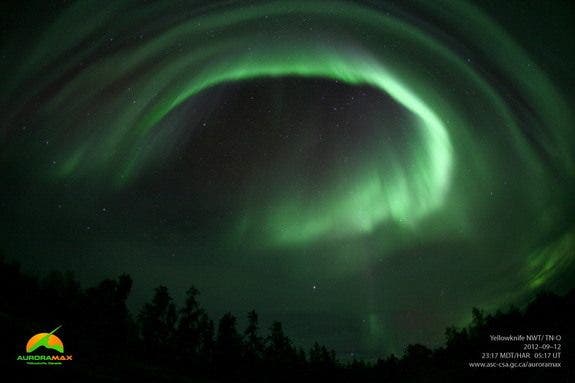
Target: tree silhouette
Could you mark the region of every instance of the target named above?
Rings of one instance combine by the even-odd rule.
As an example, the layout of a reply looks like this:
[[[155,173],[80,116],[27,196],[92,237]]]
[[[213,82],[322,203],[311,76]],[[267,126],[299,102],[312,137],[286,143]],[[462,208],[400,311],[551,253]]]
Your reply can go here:
[[[236,317],[228,312],[220,319],[218,326],[218,331],[215,344],[214,357],[214,361],[217,369],[227,375],[236,373],[241,364],[242,348],[242,340],[236,328]]]
[[[199,361],[198,358],[201,348],[202,334],[202,325],[205,320],[206,314],[199,304],[197,298],[200,292],[193,286],[188,289],[183,307],[179,312],[179,319],[176,331],[176,341],[179,358],[184,360],[187,363],[197,365]]]
[[[311,367],[317,370],[333,369],[336,365],[336,358],[334,350],[330,351],[324,346],[321,346],[318,342],[314,342],[314,343],[309,353],[309,362]]]
[[[166,286],[159,286],[155,291],[153,299],[151,303],[146,303],[140,312],[139,316],[141,336],[144,344],[146,355],[149,357],[161,358],[162,354],[166,358],[170,356],[173,350],[172,346],[175,329],[174,327],[177,319],[176,308]]]
[[[78,348],[90,358],[110,357],[127,348],[130,336],[135,336],[132,330],[134,326],[125,303],[132,288],[132,279],[126,274],[120,276],[117,280],[107,279],[101,282],[98,286],[87,289],[82,299],[81,321],[83,325],[83,329],[76,329]],[[80,333],[90,333],[89,337],[80,336]]]
[[[285,369],[293,366],[297,360],[297,354],[293,347],[289,338],[284,334],[281,322],[274,321],[270,328],[270,333],[266,340],[265,359],[271,368],[280,369]]]
[[[248,324],[244,333],[244,353],[243,357],[247,369],[252,370],[256,369],[262,361],[264,350],[264,345],[262,337],[258,333],[259,329],[258,320],[258,315],[254,309],[248,313]]]
[[[205,314],[201,319],[199,328],[200,336],[199,356],[198,359],[201,365],[203,370],[211,371],[214,364],[214,359],[215,341],[214,336],[215,332],[214,327],[214,322]]]
[[[65,319],[74,315],[76,308],[73,303],[78,301],[82,292],[79,284],[75,279],[73,273],[69,272],[52,271],[44,278],[40,282],[40,293],[50,299],[41,303],[45,306],[46,312],[49,313],[49,320],[58,323],[63,323]]]

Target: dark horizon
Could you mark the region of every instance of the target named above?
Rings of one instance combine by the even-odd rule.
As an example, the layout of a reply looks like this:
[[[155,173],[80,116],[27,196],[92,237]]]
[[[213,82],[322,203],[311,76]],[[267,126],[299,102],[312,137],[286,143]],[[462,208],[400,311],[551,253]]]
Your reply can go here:
[[[200,292],[191,285],[183,305],[175,305],[166,286],[160,286],[155,289],[154,297],[136,313],[130,313],[125,303],[132,289],[132,281],[128,274],[103,281],[96,286],[82,289],[72,275],[55,272],[38,279],[21,272],[19,265],[0,259],[0,323],[6,331],[5,341],[21,346],[2,348],[2,364],[28,374],[40,374],[43,366],[26,366],[29,355],[22,356],[25,341],[34,333],[45,332],[45,323],[61,323],[48,336],[58,331],[59,355],[42,346],[33,348],[45,355],[56,355],[67,366],[55,370],[60,379],[79,379],[83,381],[107,381],[125,376],[157,382],[192,379],[210,382],[237,381],[316,381],[320,379],[336,382],[356,381],[373,382],[377,381],[402,382],[424,378],[428,381],[445,381],[446,377],[459,377],[473,382],[505,376],[532,382],[548,379],[562,381],[569,376],[569,352],[572,348],[571,325],[575,319],[571,308],[575,302],[575,288],[563,296],[542,291],[523,308],[511,307],[491,313],[477,308],[471,310],[472,321],[465,327],[452,326],[445,328],[442,346],[430,348],[418,343],[407,345],[401,354],[382,355],[372,362],[356,356],[348,360],[338,357],[334,351],[316,342],[309,348],[298,346],[277,320],[269,326],[263,326],[256,311],[248,312],[246,326],[238,325],[238,317],[229,311],[218,320],[207,315],[199,300]],[[534,361],[557,366],[537,369],[518,367],[523,361],[520,355],[500,363],[518,365],[495,370],[480,367],[492,361],[483,357],[486,351],[525,355],[512,343],[493,343],[492,337],[503,336],[525,337],[534,334],[549,334],[549,355],[564,354]],[[27,290],[26,297],[11,294],[10,288]],[[10,364],[13,351],[20,355]]]

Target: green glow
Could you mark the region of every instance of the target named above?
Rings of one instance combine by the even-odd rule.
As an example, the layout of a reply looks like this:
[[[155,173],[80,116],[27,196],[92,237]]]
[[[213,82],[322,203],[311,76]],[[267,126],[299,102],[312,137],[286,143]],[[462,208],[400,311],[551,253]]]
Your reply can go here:
[[[571,230],[560,238],[546,246],[533,252],[528,259],[527,264],[527,271],[529,288],[536,289],[545,285],[552,280],[554,275],[568,266],[571,261],[571,257],[575,254],[575,230]]]
[[[329,78],[351,84],[371,85],[388,94],[419,119],[418,127],[423,137],[421,146],[414,151],[410,168],[404,165],[373,164],[366,174],[352,177],[359,182],[344,193],[329,196],[327,201],[319,201],[320,209],[305,209],[303,201],[291,198],[274,202],[275,206],[263,219],[272,244],[300,243],[328,236],[351,235],[370,232],[381,223],[389,220],[413,225],[422,217],[440,207],[448,189],[452,166],[452,148],[446,127],[431,105],[412,90],[409,77],[394,72],[394,63],[381,60],[385,53],[361,48],[361,39],[351,49],[346,42],[333,37],[321,36],[281,32],[285,35],[285,44],[271,45],[264,42],[266,35],[279,33],[277,27],[285,28],[285,23],[257,26],[245,34],[236,30],[267,15],[286,23],[294,9],[322,22],[327,17],[346,23],[359,23],[379,34],[388,33],[391,37],[437,46],[414,27],[392,18],[376,15],[361,7],[343,3],[330,10],[309,2],[289,2],[243,7],[219,15],[207,16],[199,23],[193,18],[143,45],[104,60],[84,71],[64,88],[47,108],[52,111],[60,110],[64,104],[71,111],[83,108],[107,86],[162,52],[168,47],[186,42],[186,51],[161,60],[152,76],[139,78],[132,87],[138,96],[137,102],[131,102],[127,91],[101,108],[110,111],[101,113],[91,143],[72,150],[57,173],[63,177],[86,174],[111,175],[119,187],[131,182],[158,151],[169,150],[156,143],[150,144],[148,140],[156,124],[181,103],[208,88],[221,83],[264,77],[296,76]],[[220,38],[216,41],[194,38],[197,34],[207,30],[218,30]],[[80,100],[75,96],[81,91],[85,94]],[[340,230],[341,222],[345,223],[346,230]],[[111,114],[113,110],[121,110],[121,114]]]
[[[49,95],[28,118],[43,128],[35,143],[50,138],[59,157],[56,165],[41,174],[52,183],[82,182],[104,188],[109,194],[126,189],[156,165],[168,163],[175,148],[187,137],[185,124],[162,125],[177,109],[203,92],[224,83],[287,76],[328,79],[352,85],[371,86],[388,95],[411,114],[410,126],[397,127],[410,133],[404,151],[397,150],[396,143],[377,143],[377,153],[350,171],[335,168],[332,186],[310,199],[301,179],[278,181],[278,185],[250,185],[245,192],[245,201],[229,207],[232,222],[222,230],[222,241],[258,249],[290,249],[345,239],[376,241],[378,255],[388,256],[414,242],[427,243],[446,238],[481,243],[517,235],[505,226],[497,234],[487,233],[498,222],[490,222],[483,214],[497,204],[508,205],[507,194],[518,197],[511,220],[536,239],[556,229],[553,222],[532,227],[525,222],[538,221],[543,212],[560,206],[574,174],[573,116],[568,103],[536,62],[501,28],[466,1],[422,1],[408,2],[406,14],[413,8],[414,19],[353,2],[292,1],[218,3],[186,13],[174,11],[169,0],[145,6],[129,1],[118,1],[102,6],[100,1],[81,1],[68,8],[45,32],[37,46],[24,56],[11,77],[1,85],[8,125],[43,93]],[[523,259],[521,274],[525,285],[535,289],[549,282],[572,257],[566,255],[564,240],[553,246],[533,240],[510,256]],[[453,41],[418,22],[418,17],[441,20],[453,30]],[[288,169],[285,179],[305,165],[284,160],[277,169]],[[15,145],[2,158],[20,158],[17,152],[37,151]],[[374,125],[384,130],[385,115],[368,116]],[[158,13],[172,16],[164,25],[156,20]],[[369,263],[357,256],[346,265]],[[33,91],[24,92],[28,84],[35,84]],[[68,30],[78,31],[75,35],[61,33]],[[268,188],[275,191],[261,197]]]
[[[496,5],[463,0],[349,1],[295,0],[206,1],[168,0],[84,0],[43,7],[45,15],[30,17],[30,36],[18,36],[23,30],[8,25],[3,52],[0,103],[3,117],[0,129],[0,166],[5,173],[2,224],[6,252],[34,269],[61,264],[87,277],[124,269],[149,285],[158,279],[179,286],[193,282],[214,293],[208,302],[214,306],[239,296],[259,310],[279,310],[283,314],[313,312],[346,326],[340,337],[357,337],[373,355],[396,351],[415,339],[414,328],[421,328],[422,339],[439,339],[446,325],[467,323],[472,305],[491,311],[525,300],[540,290],[571,287],[575,252],[575,123],[569,73],[540,43],[549,38],[563,39],[556,24],[532,43],[518,31],[529,17],[510,15],[511,5],[499,17],[502,27],[481,11],[498,12]],[[366,91],[367,97],[331,114],[333,106],[319,100],[299,115],[285,97],[298,97],[299,89],[283,89],[284,84],[319,84],[316,95],[335,85],[327,82],[343,83],[345,91]],[[233,95],[242,81],[242,92],[257,84],[257,95],[272,98],[251,103]],[[222,140],[248,160],[221,152],[206,136]],[[242,146],[233,141],[253,125],[256,139]],[[574,50],[560,53],[567,64],[574,57]],[[219,174],[218,160],[235,175]],[[328,138],[329,123],[341,119]],[[204,163],[204,151],[217,153]],[[347,101],[339,94],[328,102]],[[235,119],[244,112],[253,120]]]

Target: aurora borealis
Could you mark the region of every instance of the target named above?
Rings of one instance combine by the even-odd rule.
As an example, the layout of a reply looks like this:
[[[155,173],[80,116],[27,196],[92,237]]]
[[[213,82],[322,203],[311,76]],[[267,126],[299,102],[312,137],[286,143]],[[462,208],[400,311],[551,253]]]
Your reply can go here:
[[[202,303],[213,312],[258,310],[263,320],[281,319],[295,340],[306,345],[317,339],[341,353],[369,358],[401,350],[408,342],[438,343],[447,325],[464,323],[472,306],[493,309],[522,302],[543,288],[562,290],[573,286],[575,138],[571,68],[574,7],[565,2],[535,4],[529,12],[518,2],[501,5],[460,1],[240,1],[236,2],[188,1],[83,1],[71,3],[13,5],[12,19],[3,21],[0,152],[2,175],[2,241],[6,255],[33,270],[70,269],[86,284],[112,273],[128,272],[135,278],[137,304],[148,297],[153,286],[166,283],[178,296],[192,283],[202,291]],[[525,28],[544,10],[536,39]]]

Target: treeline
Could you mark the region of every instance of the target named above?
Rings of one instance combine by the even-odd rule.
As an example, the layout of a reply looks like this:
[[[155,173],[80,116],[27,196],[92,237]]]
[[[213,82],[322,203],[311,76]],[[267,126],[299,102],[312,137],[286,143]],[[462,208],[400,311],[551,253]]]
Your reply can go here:
[[[200,305],[198,300],[199,292],[194,286],[187,291],[183,307],[177,308],[165,286],[156,287],[152,301],[144,305],[137,317],[141,346],[146,359],[176,366],[185,365],[187,369],[212,375],[238,376],[250,376],[267,372],[301,370],[307,368],[326,370],[335,368],[337,363],[335,353],[316,343],[307,353],[301,348],[296,348],[284,332],[281,322],[273,322],[266,335],[261,335],[257,312],[253,310],[247,313],[247,326],[241,332],[238,328],[236,316],[229,312],[223,315],[216,324]]]
[[[285,377],[301,373],[317,375],[328,375],[339,366],[334,351],[316,343],[308,350],[297,348],[285,333],[280,322],[273,322],[269,329],[260,329],[258,313],[254,310],[247,313],[247,326],[239,330],[236,316],[228,312],[215,322],[200,305],[198,290],[193,286],[188,289],[182,307],[177,307],[166,286],[158,286],[151,300],[133,317],[125,304],[132,288],[132,279],[126,274],[114,279],[106,279],[94,287],[82,289],[71,273],[54,271],[42,278],[35,278],[21,272],[18,264],[7,262],[0,258],[0,324],[9,336],[3,340],[2,361],[14,360],[16,354],[22,354],[28,338],[38,332],[48,332],[53,329],[45,326],[62,326],[57,335],[61,335],[65,345],[65,350],[74,354],[74,367],[103,378],[126,374],[132,376],[136,369],[141,379],[153,381],[167,380],[172,381],[188,376],[201,376],[207,379],[260,380],[281,380]]]
[[[199,291],[191,286],[181,307],[177,307],[167,288],[163,286],[156,288],[152,299],[133,317],[127,308],[126,302],[132,287],[132,279],[127,275],[105,280],[93,288],[82,289],[71,273],[53,272],[42,278],[36,278],[22,273],[18,265],[0,259],[0,325],[3,331],[3,345],[0,349],[0,362],[30,373],[30,366],[15,363],[15,355],[23,353],[26,340],[35,333],[52,331],[45,326],[62,326],[58,333],[63,339],[66,352],[74,353],[74,361],[57,372],[81,381],[110,381],[137,380],[141,382],[232,381],[252,382],[303,381],[374,382],[450,382],[509,379],[521,379],[530,383],[550,378],[567,382],[569,353],[575,296],[574,289],[564,296],[541,292],[523,311],[514,307],[488,315],[477,308],[472,311],[473,320],[467,328],[447,328],[445,345],[433,350],[420,344],[408,345],[401,356],[390,355],[373,362],[357,360],[346,362],[338,360],[334,351],[316,343],[308,350],[297,347],[284,332],[281,322],[274,322],[269,329],[261,329],[256,311],[247,312],[247,325],[240,330],[236,316],[228,312],[215,322],[200,305]],[[481,361],[482,352],[519,351],[518,344],[504,344],[491,342],[490,334],[557,334],[562,336],[561,347],[563,367],[552,369],[471,368],[468,362]]]

